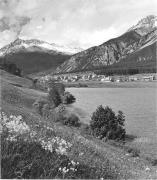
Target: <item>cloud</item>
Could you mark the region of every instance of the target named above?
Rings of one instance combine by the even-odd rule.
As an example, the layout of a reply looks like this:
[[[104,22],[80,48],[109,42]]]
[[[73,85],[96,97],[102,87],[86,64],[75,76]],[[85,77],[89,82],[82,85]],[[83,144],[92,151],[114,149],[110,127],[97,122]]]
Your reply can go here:
[[[16,16],[11,18],[6,16],[5,16],[1,18],[0,21],[0,31],[2,32],[6,30],[13,30],[15,32],[20,33],[21,30],[23,26],[30,22],[30,18],[22,16],[23,17],[16,17]]]
[[[156,9],[157,5],[157,1],[155,0],[146,0],[88,0],[0,0],[0,30],[6,33],[10,34],[10,38],[12,41],[13,37],[12,36],[16,37],[18,35],[23,38],[35,38],[44,40],[53,43],[65,44],[66,45],[80,46],[84,48],[100,44],[109,39],[120,35],[142,18],[150,14],[154,14],[157,15]],[[15,33],[17,30],[17,34]],[[1,38],[1,32],[0,35]]]

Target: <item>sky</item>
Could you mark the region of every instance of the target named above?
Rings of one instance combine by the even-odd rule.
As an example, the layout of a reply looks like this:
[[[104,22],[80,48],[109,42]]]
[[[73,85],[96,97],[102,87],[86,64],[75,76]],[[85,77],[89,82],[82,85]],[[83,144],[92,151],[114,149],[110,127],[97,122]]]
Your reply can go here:
[[[13,41],[18,37],[24,39],[38,39],[46,41],[50,43],[54,43],[74,47],[88,48],[92,46],[98,45],[110,39],[118,36],[122,34],[127,31],[130,27],[136,24],[141,19],[149,15],[157,15],[157,0],[0,0],[0,48],[9,43]]]

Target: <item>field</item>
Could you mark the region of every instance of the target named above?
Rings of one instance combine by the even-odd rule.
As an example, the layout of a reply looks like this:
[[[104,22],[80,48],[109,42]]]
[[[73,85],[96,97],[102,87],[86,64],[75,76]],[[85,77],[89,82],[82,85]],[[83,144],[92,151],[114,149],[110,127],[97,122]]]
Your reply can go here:
[[[28,79],[17,77],[1,70],[1,109],[7,116],[14,115],[17,117],[21,115],[23,121],[34,135],[32,136],[27,132],[24,136],[25,141],[22,141],[25,147],[32,147],[32,149],[29,153],[34,152],[36,148],[39,155],[36,159],[32,157],[29,168],[33,168],[34,166],[43,170],[43,174],[41,175],[35,174],[30,177],[45,178],[85,178],[124,179],[157,179],[156,163],[152,164],[150,160],[147,160],[138,154],[135,149],[128,149],[118,143],[110,142],[105,142],[102,140],[97,139],[89,135],[83,123],[80,128],[65,126],[59,123],[52,122],[51,119],[45,119],[35,112],[32,105],[38,97],[46,98],[47,94],[41,91],[32,88],[32,82]],[[66,142],[67,146],[66,156],[60,155],[55,155],[53,151],[49,154],[47,150],[43,151],[39,142],[48,143],[47,139],[52,140],[58,138],[64,142]],[[70,173],[55,173],[66,165],[62,161],[66,159],[66,161],[77,162],[79,163],[77,172]],[[2,157],[5,162],[10,162],[11,158],[6,161],[14,151],[2,151]],[[3,141],[4,146],[2,150],[4,150],[8,147],[14,147],[13,144],[7,144],[8,141]],[[23,167],[28,169],[28,166],[23,159],[18,166]],[[7,172],[4,172],[4,163],[2,167],[2,177],[7,178]],[[45,160],[44,162],[39,161],[45,153]],[[51,157],[55,160],[51,162],[49,157]],[[20,173],[24,171],[24,169],[19,169]],[[33,160],[39,163],[38,164],[34,164]],[[61,162],[60,167],[56,166]],[[20,176],[15,176],[13,178],[22,177]],[[17,147],[16,141],[15,143],[15,147]],[[45,162],[47,160],[49,164]],[[42,166],[39,166],[41,162]],[[29,177],[27,176],[21,176],[23,177]],[[49,170],[47,174],[47,169]]]

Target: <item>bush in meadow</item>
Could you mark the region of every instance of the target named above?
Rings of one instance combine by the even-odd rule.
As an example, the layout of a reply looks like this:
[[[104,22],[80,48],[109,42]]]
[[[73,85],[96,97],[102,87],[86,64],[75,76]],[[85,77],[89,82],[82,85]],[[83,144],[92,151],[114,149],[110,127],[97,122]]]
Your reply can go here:
[[[64,94],[62,100],[63,104],[71,104],[75,102],[76,100],[76,98],[69,92],[64,92]]]
[[[74,114],[69,114],[71,115],[67,115],[64,121],[64,124],[68,126],[80,127],[78,126],[80,126],[80,121],[78,117],[79,116],[77,116]]]
[[[63,124],[64,121],[66,117],[65,116],[65,112],[60,112],[60,107],[59,106],[54,109],[50,109],[49,114],[49,120],[53,122],[61,122]]]
[[[132,157],[139,157],[140,155],[140,150],[136,148],[128,148],[127,152],[131,154]]]
[[[110,108],[107,106],[104,108],[101,104],[92,115],[90,125],[92,132],[93,130],[93,135],[98,137],[101,138],[111,139],[116,140],[124,140],[125,138],[125,133],[124,124],[125,118],[122,112],[123,111],[119,111],[117,116],[116,116],[114,111]]]

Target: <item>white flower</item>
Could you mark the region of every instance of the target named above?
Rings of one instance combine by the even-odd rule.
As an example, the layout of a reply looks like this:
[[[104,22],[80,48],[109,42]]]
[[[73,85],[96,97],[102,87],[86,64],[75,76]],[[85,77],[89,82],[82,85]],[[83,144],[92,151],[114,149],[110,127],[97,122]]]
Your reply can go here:
[[[73,171],[76,169],[72,167],[69,169]]]
[[[17,141],[16,136],[10,136],[5,140],[12,141]]]
[[[63,173],[66,173],[66,167],[65,167],[62,169]]]
[[[150,169],[151,168],[147,167],[146,166],[145,171],[150,171]]]
[[[72,160],[71,162],[74,167],[76,164],[73,160]]]
[[[7,128],[9,132],[13,132],[21,134],[25,133],[26,131],[30,131],[30,129],[28,125],[24,122],[22,120],[22,116],[20,115],[18,116],[10,115],[8,118],[7,115],[4,115],[6,114],[2,112],[1,115],[2,113],[1,117],[2,121],[2,125],[6,127],[7,127]]]
[[[15,116],[11,115],[10,114],[10,118],[13,118]]]

